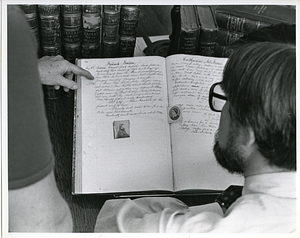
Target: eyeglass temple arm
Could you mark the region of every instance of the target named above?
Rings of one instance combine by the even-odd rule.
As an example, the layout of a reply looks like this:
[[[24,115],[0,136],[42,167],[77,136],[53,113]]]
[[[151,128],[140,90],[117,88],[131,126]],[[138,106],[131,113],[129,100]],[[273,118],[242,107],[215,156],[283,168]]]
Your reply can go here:
[[[227,100],[227,97],[226,96],[215,93],[212,93],[213,96],[224,100]]]

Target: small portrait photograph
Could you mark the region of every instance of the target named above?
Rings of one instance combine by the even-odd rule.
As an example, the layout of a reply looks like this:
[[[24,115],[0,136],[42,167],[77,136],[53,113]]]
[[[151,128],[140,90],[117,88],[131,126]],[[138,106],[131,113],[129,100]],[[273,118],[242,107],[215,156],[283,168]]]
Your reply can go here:
[[[173,106],[169,111],[169,115],[170,119],[174,121],[179,119],[180,117],[180,108],[177,106]]]
[[[114,121],[113,123],[114,135],[114,139],[127,138],[131,137],[130,136],[130,121],[128,120],[124,120],[120,121]]]

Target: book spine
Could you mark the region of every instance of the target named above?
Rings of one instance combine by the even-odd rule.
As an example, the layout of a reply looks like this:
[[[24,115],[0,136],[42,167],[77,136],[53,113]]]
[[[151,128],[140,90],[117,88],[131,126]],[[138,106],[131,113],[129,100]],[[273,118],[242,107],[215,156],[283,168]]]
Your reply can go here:
[[[198,40],[198,32],[190,32],[184,29],[181,29],[179,40],[179,46],[178,53],[181,54],[187,54],[196,55],[198,51],[198,46],[197,48]]]
[[[185,6],[181,6],[180,11],[181,18],[180,25],[179,42],[178,53],[181,54],[187,54],[194,55],[198,54],[199,37],[200,31],[200,27],[196,14],[194,7],[195,6],[189,5]],[[184,25],[186,22],[191,24],[188,24]]]
[[[136,41],[136,37],[134,36],[122,36],[121,34],[120,38],[118,50],[118,57],[132,57],[134,56],[134,52]]]
[[[204,5],[202,6],[195,6],[195,10],[196,10],[199,22],[200,27],[199,44],[198,49],[199,55],[208,56],[214,56],[215,52],[216,40],[218,32],[218,29],[216,21],[212,10],[210,6],[206,6]]]
[[[174,5],[172,9],[170,14],[171,18],[171,21],[172,31],[169,37],[170,41],[170,47],[169,45],[168,55],[176,54],[178,50],[178,46],[180,30],[180,5]]]
[[[270,24],[258,20],[252,19],[247,18],[243,16],[239,16],[225,13],[216,11],[216,15],[215,13],[217,23],[219,27],[226,29],[230,31],[234,31],[238,32],[247,33],[251,31],[256,30],[262,27],[269,26]]]
[[[215,47],[215,52],[214,56],[217,57],[221,57],[228,58],[232,52],[232,49],[229,48],[228,45],[222,45],[218,43],[217,43]]]
[[[40,33],[41,39],[40,37],[42,55],[44,56],[46,55],[50,56],[57,55],[61,55],[61,36],[60,13],[60,5],[38,5],[38,9],[40,24]]]
[[[113,58],[117,57],[119,44],[119,39],[116,41],[103,41],[102,50],[102,57],[105,58]]]
[[[104,58],[112,58],[117,57],[119,42],[119,34],[120,18],[120,14],[121,6],[119,5],[106,5],[104,6],[103,7],[103,15],[102,40],[103,38],[102,45],[102,52],[101,56]]]
[[[119,36],[119,32],[120,14],[120,8],[116,8],[116,10],[111,10],[111,8],[110,7],[108,11],[105,5],[104,7],[103,10],[103,40],[106,41],[117,41],[117,40]]]
[[[41,56],[52,56],[61,55],[61,44],[62,46],[61,38],[60,9],[60,5],[38,5],[39,24],[40,28],[40,34]],[[63,94],[63,90],[61,86],[57,91],[54,86],[50,85],[43,85],[43,89],[45,98],[50,99],[59,99]]]
[[[35,36],[37,44],[37,54],[38,58],[41,57],[40,39],[39,30],[38,18],[37,9],[37,5],[20,5],[20,7],[23,11],[25,14],[27,20]]]
[[[214,56],[215,54],[215,50],[216,42],[199,42],[199,55],[206,56]]]
[[[106,11],[119,12],[121,8],[121,5],[104,5],[103,8],[104,13]]]
[[[75,59],[81,57],[81,50],[82,28],[82,6],[80,5],[62,5],[62,41],[62,51],[64,58],[74,64],[75,63]]]
[[[138,27],[138,25],[140,10],[138,6],[122,6],[121,9],[120,29],[120,35],[127,36],[136,36]]]
[[[100,52],[102,24],[102,17],[101,19],[102,11],[102,6],[100,5],[83,5],[82,8],[82,34],[83,32],[82,39],[82,57],[85,58],[99,58],[100,56]]]
[[[121,7],[120,20],[120,28],[119,32],[120,36],[120,40],[118,52],[118,56],[121,57],[132,57],[134,56],[134,52],[136,41],[136,37],[137,33],[138,25],[140,10],[138,6],[123,6]]]
[[[250,19],[254,20],[258,22],[264,22],[270,24],[286,23],[291,24],[295,24],[296,18],[296,11],[292,8],[287,5],[257,5],[219,5],[216,9],[216,14],[222,13],[225,14],[239,17],[243,17],[246,19]]]
[[[216,42],[221,45],[228,45],[232,44],[232,43],[240,38],[244,35],[244,33],[235,31],[228,31],[227,29],[219,28],[218,31]]]

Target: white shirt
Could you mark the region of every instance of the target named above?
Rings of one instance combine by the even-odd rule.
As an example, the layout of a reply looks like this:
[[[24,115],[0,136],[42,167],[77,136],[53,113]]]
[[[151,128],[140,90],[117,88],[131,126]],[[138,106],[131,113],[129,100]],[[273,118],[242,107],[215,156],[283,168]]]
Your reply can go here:
[[[186,233],[199,232],[211,233],[238,232],[245,232],[250,233],[254,232],[283,233],[287,233],[296,232],[297,225],[296,222],[297,215],[296,196],[296,172],[283,172],[258,175],[246,177],[242,195],[229,208],[224,215],[220,207],[217,203],[193,207],[189,207],[182,202],[176,199],[167,197],[143,198],[133,200],[127,199],[120,199],[109,200],[105,203],[98,216],[95,228],[95,232],[182,232]]]

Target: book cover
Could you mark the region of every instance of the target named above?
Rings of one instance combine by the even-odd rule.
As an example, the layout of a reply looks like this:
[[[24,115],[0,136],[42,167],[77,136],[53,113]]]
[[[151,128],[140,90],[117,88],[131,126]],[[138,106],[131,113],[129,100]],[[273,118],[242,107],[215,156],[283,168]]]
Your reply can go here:
[[[37,54],[38,58],[41,57],[40,38],[39,31],[38,16],[37,9],[37,5],[19,5],[20,7],[24,12],[27,20],[35,36],[37,44]]]
[[[133,36],[120,35],[120,39],[118,49],[118,57],[132,57],[134,56],[134,52],[136,43],[136,38],[137,37]]]
[[[225,45],[229,45],[240,38],[244,35],[244,33],[236,31],[230,31],[226,29],[219,27],[218,30],[216,41],[218,44]]]
[[[102,52],[101,56],[104,58],[108,58],[117,57],[118,50],[119,44],[119,38],[120,16],[121,6],[119,5],[107,5],[103,7],[103,16],[102,37]]]
[[[296,17],[296,12],[294,8],[288,6],[282,5],[221,5],[217,7],[215,14],[217,23],[219,27],[232,31],[247,32],[272,24],[283,23],[295,23]]]
[[[62,40],[62,53],[64,58],[72,63],[75,63],[75,59],[81,57],[81,51],[82,29],[82,6],[80,5],[63,5],[61,6],[62,12]]]
[[[44,56],[46,55],[50,56],[61,55],[61,49],[62,43],[61,39],[60,10],[60,5],[38,5],[39,20],[40,30],[40,39],[42,55]]]
[[[200,28],[195,10],[193,5],[182,5],[180,8],[180,25],[178,45],[178,49],[176,53],[189,54],[193,55],[197,54],[198,50],[198,45],[200,30]]]
[[[217,164],[212,151],[214,138],[214,134],[218,127],[220,114],[209,110],[208,95],[209,87],[215,82],[222,80],[222,71],[227,59],[195,55],[187,55],[179,54],[166,57],[154,56],[101,59],[78,59],[77,64],[92,73],[95,77],[93,81],[82,78],[78,79],[79,88],[76,92],[75,100],[74,131],[73,194],[80,194],[97,193],[101,194],[136,193],[162,193],[206,191],[224,190],[230,184],[242,184],[242,178],[229,174]]]
[[[116,41],[112,41],[108,40],[109,41],[103,40],[102,43],[102,52],[101,57],[104,58],[113,58],[117,57],[119,45],[119,35]]]
[[[138,26],[139,17],[140,11],[139,7],[134,5],[124,5],[121,7],[120,20],[120,30],[119,28],[120,39],[118,53],[118,57],[133,57],[134,53],[135,45],[136,41],[136,37]]]
[[[215,53],[216,37],[217,39],[218,28],[212,8],[209,6],[203,5],[194,6],[196,11],[200,27],[199,45],[198,54],[206,56],[213,56]]]
[[[87,58],[100,57],[100,49],[102,32],[102,6],[100,5],[83,5],[82,8],[82,57]]]
[[[120,30],[119,32],[121,36],[136,36],[137,31],[138,27],[139,16],[140,14],[140,10],[138,6],[127,5],[123,5],[121,8],[120,17]]]
[[[104,5],[103,16],[103,40],[106,41],[117,41],[119,36],[120,14],[120,9],[118,8],[115,9],[117,10],[107,9]]]
[[[178,45],[180,29],[180,5],[174,5],[171,10],[170,16],[171,18],[172,31],[169,37],[170,41],[170,47],[169,45],[168,55],[176,54],[178,50]]]

